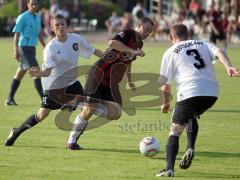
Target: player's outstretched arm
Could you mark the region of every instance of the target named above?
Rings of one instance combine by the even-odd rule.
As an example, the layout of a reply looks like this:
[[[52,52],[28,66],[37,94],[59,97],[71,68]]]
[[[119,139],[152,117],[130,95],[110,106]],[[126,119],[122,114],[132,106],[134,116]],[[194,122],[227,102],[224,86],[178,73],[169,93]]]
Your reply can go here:
[[[94,55],[95,55],[100,58],[104,55],[104,52],[100,51],[102,50],[96,49],[95,50]]]
[[[135,50],[127,46],[120,41],[116,40],[110,40],[109,42],[109,46],[114,49],[120,51],[127,51],[137,56],[139,56],[143,57],[145,54],[142,50],[138,49],[139,50]]]
[[[42,70],[44,71],[37,69],[39,68],[33,67],[32,68],[28,70],[28,73],[30,77],[46,77],[50,76],[51,72],[51,68],[49,68],[45,70]]]
[[[135,84],[136,83],[132,82],[131,72],[132,64],[133,63],[128,64],[128,67],[126,73],[127,78],[128,82],[128,86],[130,87],[133,92],[135,92],[136,88]]]
[[[216,50],[215,54],[219,59],[222,64],[223,64],[226,69],[229,76],[232,77],[238,77],[239,75],[239,73],[238,68],[232,66],[232,65],[228,56],[227,55],[223,50],[219,49],[217,50]]]

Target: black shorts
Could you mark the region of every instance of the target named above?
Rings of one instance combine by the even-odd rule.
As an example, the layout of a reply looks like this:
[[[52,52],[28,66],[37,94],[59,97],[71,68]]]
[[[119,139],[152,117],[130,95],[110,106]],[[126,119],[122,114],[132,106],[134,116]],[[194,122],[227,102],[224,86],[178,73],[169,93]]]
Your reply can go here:
[[[89,88],[89,86],[85,86],[84,91],[84,93],[85,95],[98,100],[102,100],[115,102],[121,105],[122,105],[122,100],[119,88],[119,86],[115,86],[114,88],[109,87],[111,86],[104,85],[100,83],[100,84],[97,85],[95,89],[94,87],[94,92],[92,88]],[[90,101],[91,103],[91,100]],[[94,103],[94,100],[93,101]]]
[[[220,34],[218,35],[213,32],[211,32],[210,37],[210,42],[214,43],[215,45],[217,41],[218,40],[223,41],[221,40],[226,40],[226,34],[224,32],[220,32]]]
[[[62,105],[74,99],[75,97],[75,95],[83,95],[83,89],[81,83],[78,81],[73,84],[68,86],[68,87],[61,89],[57,89],[46,91],[45,90],[44,95],[42,99],[41,106],[43,108],[45,108],[53,110],[59,109],[63,106]]]
[[[19,46],[18,49],[19,47],[20,59],[20,67],[22,70],[26,70],[31,68],[32,67],[39,67],[38,63],[36,59],[36,51],[35,47],[27,46]]]
[[[175,108],[173,112],[172,121],[173,122],[177,124],[184,125],[188,123],[189,119],[193,118],[197,116],[198,117],[208,109],[212,107],[216,101],[217,99],[217,97],[209,96],[195,96],[197,97],[192,97],[184,100],[182,101],[177,102]]]

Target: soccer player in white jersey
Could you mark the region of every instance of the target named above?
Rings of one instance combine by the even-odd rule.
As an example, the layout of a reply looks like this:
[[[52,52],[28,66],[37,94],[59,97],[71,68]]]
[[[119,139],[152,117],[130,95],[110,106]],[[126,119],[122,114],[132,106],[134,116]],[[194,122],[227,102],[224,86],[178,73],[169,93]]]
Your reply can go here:
[[[78,60],[79,56],[86,58],[88,58],[94,54],[99,57],[103,57],[103,52],[93,47],[83,38],[80,35],[72,33],[66,33],[67,27],[66,21],[62,15],[56,14],[52,16],[51,23],[52,29],[55,33],[56,37],[49,42],[45,48],[43,54],[44,59],[43,70],[39,70],[38,68],[31,68],[29,71],[29,75],[32,77],[43,77],[42,81],[44,92],[44,96],[42,99],[41,107],[37,113],[32,115],[24,122],[17,128],[13,128],[10,134],[5,143],[6,146],[12,146],[21,133],[34,126],[45,119],[49,114],[51,110],[60,109],[64,103],[66,103],[74,99],[74,95],[82,95],[83,91],[80,82],[76,80],[77,76],[77,72]]]
[[[188,40],[188,30],[186,26],[182,24],[174,24],[170,30],[170,39],[173,44],[164,54],[163,57],[160,72],[160,83],[162,83],[163,99],[161,110],[163,113],[167,113],[170,107],[170,102],[171,84],[174,79],[177,87],[177,102],[172,117],[172,123],[166,147],[166,168],[162,170],[155,176],[174,176],[174,166],[179,147],[179,137],[186,126],[188,142],[186,151],[179,165],[183,169],[190,167],[194,154],[194,148],[198,130],[198,125],[197,118],[215,103],[217,99],[219,91],[219,87],[215,75],[214,69],[212,63],[211,63],[216,56],[224,66],[229,76],[232,77],[239,76],[239,72],[237,68],[233,67],[228,57],[225,52],[214,45],[203,41]]]

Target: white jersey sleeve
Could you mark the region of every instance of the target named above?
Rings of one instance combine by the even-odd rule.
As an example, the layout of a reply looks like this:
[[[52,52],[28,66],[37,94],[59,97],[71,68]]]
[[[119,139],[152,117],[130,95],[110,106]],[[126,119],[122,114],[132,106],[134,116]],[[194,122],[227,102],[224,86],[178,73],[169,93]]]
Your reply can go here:
[[[220,49],[215,45],[211,43],[207,42],[206,43],[206,44],[210,52],[210,54],[213,60],[214,58],[215,60],[215,54],[216,50]]]
[[[78,34],[79,43],[80,47],[78,52],[79,54],[79,56],[86,58],[90,58],[94,53],[95,52],[95,48],[91,45],[83,38],[79,35]]]
[[[159,82],[162,84],[171,84],[173,80],[174,68],[174,64],[172,62],[172,57],[171,52],[170,54],[168,50],[163,56],[160,70],[160,77]]]
[[[43,55],[43,59],[44,61],[43,66],[43,70],[44,70],[55,67],[56,65],[54,61],[54,58],[52,54],[51,53],[51,46],[47,46],[44,48]]]

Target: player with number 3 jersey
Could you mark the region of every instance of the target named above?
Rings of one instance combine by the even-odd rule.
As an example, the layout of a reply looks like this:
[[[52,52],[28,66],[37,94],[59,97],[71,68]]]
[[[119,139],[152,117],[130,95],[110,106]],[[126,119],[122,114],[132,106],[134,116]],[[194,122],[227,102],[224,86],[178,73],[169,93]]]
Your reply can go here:
[[[228,57],[224,51],[214,45],[207,42],[194,40],[188,40],[188,30],[186,26],[182,24],[174,24],[170,30],[170,39],[173,45],[164,53],[160,70],[160,83],[162,84],[163,98],[161,109],[162,113],[167,113],[169,108],[170,108],[169,99],[171,91],[171,83],[175,80],[177,88],[177,102],[172,117],[172,123],[166,147],[166,167],[155,176],[174,176],[174,166],[179,147],[179,137],[186,126],[188,142],[186,150],[179,165],[181,169],[186,169],[190,167],[194,154],[195,144],[198,132],[198,125],[197,118],[207,110],[213,106],[217,99],[219,92],[219,87],[216,78],[212,62],[216,56],[224,66],[229,76],[239,76],[239,72],[237,68],[233,67]]]

